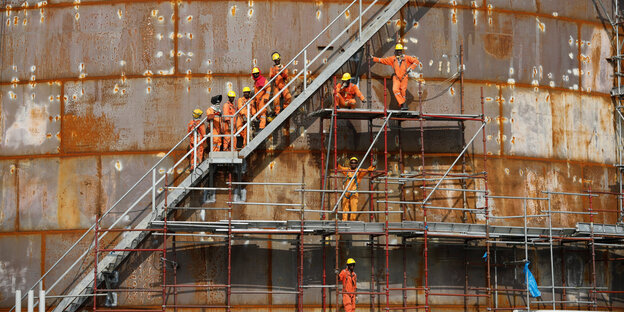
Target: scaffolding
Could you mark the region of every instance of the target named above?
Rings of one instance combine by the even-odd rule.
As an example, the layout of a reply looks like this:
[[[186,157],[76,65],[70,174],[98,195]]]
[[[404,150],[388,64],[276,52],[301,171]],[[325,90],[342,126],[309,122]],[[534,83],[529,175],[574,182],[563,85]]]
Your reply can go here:
[[[228,172],[226,187],[193,186],[178,169],[187,161],[198,170],[190,170],[190,182],[206,178],[208,164],[199,164],[192,148],[157,178],[159,162],[130,189],[142,183],[150,184],[149,189],[132,199],[133,204],[111,223],[105,220],[112,208],[97,218],[95,224],[79,241],[88,240],[88,233],[93,232],[91,267],[81,274],[93,274],[93,284],[87,296],[92,297],[93,310],[113,312],[140,311],[117,304],[116,295],[123,292],[157,293],[161,302],[143,310],[153,312],[193,308],[222,309],[229,312],[236,308],[231,295],[265,294],[295,296],[293,307],[298,311],[308,309],[303,299],[306,292],[321,290],[321,311],[339,310],[341,303],[340,296],[346,294],[339,285],[338,271],[350,244],[363,244],[367,247],[371,272],[369,287],[358,290],[355,295],[368,296],[370,310],[431,311],[439,306],[435,299],[443,297],[463,297],[464,310],[520,310],[582,308],[606,310],[621,306],[611,297],[621,297],[624,291],[609,288],[606,279],[599,279],[597,262],[623,261],[617,251],[623,249],[624,227],[620,224],[596,224],[595,216],[616,214],[618,222],[622,219],[622,173],[618,170],[619,192],[587,189],[580,193],[546,190],[538,197],[492,194],[488,187],[488,158],[485,129],[489,120],[486,115],[483,88],[480,97],[480,114],[467,114],[464,105],[464,76],[463,45],[460,46],[458,73],[448,79],[460,83],[460,105],[457,114],[427,113],[423,107],[423,84],[418,82],[418,111],[389,110],[388,79],[383,77],[383,108],[339,109],[334,101],[330,107],[319,106],[310,116],[319,117],[321,145],[320,189],[309,188],[318,181],[284,182],[257,182],[233,181],[232,174]],[[296,251],[296,283],[288,288],[251,289],[232,280],[233,245],[236,240],[274,240],[273,235],[292,237],[283,241],[293,244]],[[185,244],[200,245],[193,241],[184,241],[183,237],[204,238],[227,249],[224,282],[178,283],[178,251]],[[101,280],[115,279],[115,263],[101,261],[102,253],[125,255],[135,252],[159,253],[159,285],[147,288],[118,288]],[[338,165],[338,120],[366,120],[370,144],[351,178],[340,183]],[[460,150],[445,170],[431,170],[426,162],[425,138],[426,123],[456,122],[459,130]],[[437,246],[460,246],[464,251],[464,285],[433,285],[431,248]],[[516,278],[520,266],[526,267],[540,250],[548,253],[549,281],[540,280],[546,299],[531,297],[527,278],[510,286],[498,279],[506,272],[513,271]],[[366,162],[371,165],[376,154],[383,154],[383,170],[376,168],[368,173],[369,189],[348,192],[368,195],[368,207],[354,212],[341,212],[340,204]],[[234,197],[236,187],[260,184],[267,187],[287,187],[300,196],[300,202],[247,202]],[[409,122],[418,123],[421,169],[414,172],[406,172],[401,126]],[[232,214],[242,205],[267,207],[298,213],[299,219],[285,221],[265,220],[235,220]],[[168,200],[199,191],[227,193],[226,207],[190,207]],[[589,283],[573,284],[567,280],[565,253],[588,253]],[[312,284],[305,281],[304,261],[306,248],[321,246],[321,284]],[[225,294],[222,304],[179,304],[181,288],[186,292],[219,292]],[[411,286],[408,280],[408,247],[422,246],[422,280]],[[177,220],[177,212],[184,211],[220,211],[226,213],[227,219],[206,221]],[[522,202],[523,214],[501,215],[489,207],[493,200]],[[152,220],[143,228],[132,222],[120,228],[118,223],[132,212],[134,221],[146,214],[160,214],[157,203],[160,198],[163,202],[162,220]],[[398,175],[390,167],[389,132],[393,122],[398,130]],[[577,197],[586,208],[582,211],[569,211],[552,207],[557,197]],[[482,143],[482,165],[468,170],[468,148],[480,139]],[[442,191],[460,195],[461,206],[434,206],[434,196]],[[584,219],[573,228],[553,227],[553,218],[559,215],[577,215]],[[461,213],[462,223],[431,221],[431,211],[446,211]],[[391,280],[391,250],[401,250],[401,272],[399,280]],[[142,233],[135,239],[141,247],[119,249],[113,246],[132,232]],[[594,198],[614,196],[618,209],[595,209]],[[618,147],[622,146],[622,95],[618,93]],[[367,221],[339,221],[344,213],[354,213]],[[185,135],[199,145],[212,139],[211,134],[198,141],[197,131]],[[478,129],[466,141],[466,122],[477,123]],[[320,207],[308,207],[306,196],[320,196]],[[522,226],[497,225],[495,220],[522,220]],[[419,189],[420,199],[405,197],[407,189]],[[619,48],[620,15],[613,23]],[[86,258],[89,249],[71,265],[70,270]],[[304,50],[304,81],[307,85],[307,57]],[[335,283],[331,284],[331,265],[328,261],[332,254]],[[455,189],[442,184],[454,180],[461,186]],[[534,220],[547,220],[547,226],[532,226]],[[556,257],[561,261],[560,277],[556,278]],[[469,273],[474,270],[484,273],[477,281]],[[146,237],[156,240],[157,247],[149,248],[147,241]],[[306,244],[306,236],[318,240],[318,244]],[[231,143],[235,142],[237,132],[230,130]],[[115,238],[101,239],[109,233],[119,233]],[[258,115],[248,116],[247,128]],[[467,250],[472,250],[483,257],[471,257]],[[151,194],[151,201],[145,208],[141,205]],[[617,64],[618,74],[621,60],[618,47]],[[621,149],[618,149],[618,169],[621,163]],[[502,294],[507,295],[507,302],[499,302]],[[375,151],[375,145],[383,145],[383,151]],[[325,128],[326,118],[329,122],[327,140]],[[394,193],[390,185],[398,185],[398,192]],[[251,140],[251,131],[247,131],[247,143]],[[379,252],[383,255],[381,262],[376,262]],[[402,300],[392,299],[398,292]],[[620,74],[616,78],[620,92]],[[66,272],[49,289],[65,277]],[[40,285],[47,272],[35,285]],[[529,204],[538,210],[529,211]]]

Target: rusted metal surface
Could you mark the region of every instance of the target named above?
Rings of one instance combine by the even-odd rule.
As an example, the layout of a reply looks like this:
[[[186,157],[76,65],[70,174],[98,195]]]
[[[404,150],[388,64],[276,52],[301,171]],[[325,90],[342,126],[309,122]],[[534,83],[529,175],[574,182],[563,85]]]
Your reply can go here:
[[[2,65],[0,72],[0,232],[0,251],[0,269],[18,277],[16,281],[0,279],[0,307],[10,306],[14,289],[30,286],[44,268],[49,267],[78,236],[77,232],[41,234],[45,231],[87,229],[96,213],[106,210],[151,166],[184,135],[192,108],[207,108],[209,96],[253,85],[248,71],[256,64],[267,74],[271,52],[278,50],[288,61],[347,3],[343,1],[176,1],[66,0],[44,2],[9,0],[3,10]],[[593,1],[513,1],[509,0],[414,1],[372,41],[375,56],[390,56],[397,36],[402,33],[407,53],[421,58],[426,112],[458,113],[459,86],[446,80],[458,71],[459,40],[465,40],[465,112],[479,112],[479,88],[484,86],[489,186],[492,195],[542,196],[545,190],[583,192],[588,187],[612,192],[616,183],[613,115],[610,97],[612,68],[604,59],[612,53],[607,33],[597,19]],[[292,120],[288,141],[276,134],[263,150],[250,158],[246,181],[300,182],[303,174],[307,188],[320,188],[320,143],[318,120],[305,117],[306,110]],[[269,286],[277,290],[296,286],[296,245],[279,241],[266,242],[237,239],[233,251],[233,282],[248,290]],[[422,169],[419,143],[405,139],[419,134],[413,122],[404,122],[402,136],[406,171],[441,171],[452,162],[461,145],[456,122],[425,123],[426,166]],[[227,255],[219,240],[200,239],[201,247],[178,250],[178,283],[224,283]],[[464,268],[454,246],[431,247],[431,285],[464,285],[450,267]],[[123,287],[152,287],[159,282],[158,255],[136,255],[124,273]],[[340,121],[339,155],[363,155],[369,140],[366,122]],[[243,309],[280,311],[293,308],[296,295],[232,294],[233,303]],[[301,197],[290,187],[247,186],[247,201],[298,203]],[[234,207],[233,219],[299,219],[298,212],[286,212],[284,208],[246,205]],[[566,260],[566,279],[571,286],[589,286],[588,257],[571,252]],[[179,304],[223,304],[225,292],[180,292]],[[373,65],[372,108],[382,108],[383,78],[392,75],[388,66]],[[319,249],[305,249],[304,282],[319,285]],[[492,215],[523,215],[523,203],[517,200],[490,199]],[[569,196],[553,196],[555,210],[584,212],[588,200]],[[432,198],[432,205],[462,208],[461,193],[439,190]],[[421,257],[408,257],[408,288],[423,284]],[[399,175],[397,129],[389,130],[389,170],[393,176]],[[129,305],[157,305],[160,299],[146,294],[121,294],[119,301]],[[448,310],[465,311],[463,298],[433,296],[430,303]],[[368,246],[353,246],[340,255],[358,257],[358,269],[367,272]],[[586,215],[555,214],[552,225],[570,227],[589,220]],[[535,253],[539,285],[549,285],[547,255]],[[428,211],[430,221],[463,222],[461,212]],[[391,287],[400,287],[400,250],[392,250]],[[223,210],[183,214],[191,220],[219,220],[227,217]],[[595,209],[616,209],[616,196],[602,195],[593,202]],[[317,308],[321,291],[305,290],[304,306]],[[421,200],[420,182],[405,187],[406,200]],[[522,305],[522,292],[510,297],[499,293],[500,304]],[[515,285],[522,276],[513,276],[511,268],[498,270],[507,285]],[[468,208],[482,207],[485,198],[479,193],[468,196]],[[467,171],[477,172],[484,166],[480,157],[469,157]],[[422,220],[422,208],[410,206],[406,220]],[[544,203],[528,201],[526,210],[533,215],[546,208]],[[594,222],[614,223],[615,214],[600,211]],[[320,208],[318,193],[306,195],[307,208]],[[521,219],[495,220],[491,224],[522,226]],[[202,206],[201,194],[196,191],[185,204]],[[418,84],[411,80],[407,99],[416,100]],[[407,294],[409,302],[424,302],[424,292]],[[470,273],[470,285],[484,286],[478,273]],[[479,262],[482,251],[464,251],[473,262]],[[216,203],[205,207],[225,207],[226,196],[219,193]],[[472,136],[479,125],[466,123],[466,140]],[[484,223],[483,215],[469,215],[466,222]],[[391,296],[392,305],[400,305],[403,296],[398,291]],[[474,179],[467,188],[484,189],[483,181]],[[422,255],[422,246],[408,247],[410,255]],[[531,219],[533,225],[547,226],[546,217]],[[223,171],[216,174],[217,186],[225,186]],[[399,198],[397,185],[391,185],[391,200]],[[460,188],[459,182],[447,182],[441,187]],[[385,275],[380,264],[376,266],[379,282]],[[338,22],[347,26],[353,11]],[[368,197],[361,196],[360,207],[368,206]],[[359,188],[368,189],[369,179],[364,179]],[[367,284],[368,274],[360,274],[360,282]],[[476,141],[473,151],[482,151],[481,143]],[[477,305],[479,298],[471,298],[468,305]],[[266,269],[249,271],[251,265]],[[383,263],[381,252],[374,262]],[[168,161],[157,174],[172,164]]]
[[[11,306],[14,302],[14,293],[16,289],[26,289],[36,282],[40,276],[41,272],[41,248],[42,244],[40,235],[7,235],[0,238],[0,250],[4,250],[0,255],[0,272],[3,277],[0,281],[0,306]]]
[[[0,231],[15,231],[17,226],[18,219],[17,218],[17,196],[18,192],[17,191],[18,179],[16,162],[12,161],[0,161],[0,187],[1,189],[0,194],[3,194],[0,198]]]

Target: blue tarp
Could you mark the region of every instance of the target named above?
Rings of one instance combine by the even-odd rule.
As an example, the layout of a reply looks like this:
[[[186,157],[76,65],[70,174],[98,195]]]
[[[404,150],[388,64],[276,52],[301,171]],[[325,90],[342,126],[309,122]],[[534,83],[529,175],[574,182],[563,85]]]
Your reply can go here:
[[[531,263],[527,261],[524,266],[525,280],[526,280],[531,297],[541,297],[541,293],[538,288],[538,286],[535,279],[533,275],[529,269],[529,264]]]

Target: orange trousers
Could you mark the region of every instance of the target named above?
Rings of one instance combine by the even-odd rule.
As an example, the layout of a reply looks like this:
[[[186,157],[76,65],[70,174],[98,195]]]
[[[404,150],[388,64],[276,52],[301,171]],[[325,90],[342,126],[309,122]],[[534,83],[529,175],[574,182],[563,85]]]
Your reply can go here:
[[[335,97],[335,101],[339,108],[345,108],[354,109],[356,105],[356,100],[354,99],[346,99],[342,96],[339,94],[338,93]]]
[[[355,295],[353,294],[343,294],[343,305],[345,312],[355,312]]]
[[[266,107],[265,109],[261,110],[259,114],[258,115],[259,125],[259,129],[264,129],[266,125],[267,118],[266,117],[267,111]],[[266,105],[267,100],[264,96],[260,98],[256,98],[256,105],[254,110],[257,112],[259,110]]]
[[[193,170],[197,167],[196,166],[202,163],[204,154],[204,145],[202,144],[198,145],[196,149],[197,153],[196,159],[195,158],[195,153],[193,150],[194,144],[191,143],[190,146],[191,151],[192,151],[190,155],[190,163]],[[196,164],[195,161],[195,159],[196,160]]]
[[[245,146],[247,142],[247,137],[246,132],[247,134],[247,128],[245,128],[238,134],[243,137],[242,138],[243,146]],[[244,125],[242,118],[239,118],[237,124],[236,128],[236,132],[238,132]],[[238,146],[238,143],[236,143],[236,146]],[[238,137],[237,140],[238,142]]]
[[[350,197],[351,198],[346,198],[347,194],[343,197],[342,202],[342,208],[343,212],[347,212],[351,211],[355,212],[357,211],[358,203],[358,194],[354,194],[352,193]],[[342,216],[342,221],[347,221],[348,219],[352,221],[356,221],[358,216],[357,214],[351,213],[343,213]]]
[[[280,113],[280,111],[287,108],[291,101],[292,97],[288,89],[286,88],[285,88],[278,98],[276,98],[273,103],[274,107],[274,110],[276,115]],[[274,87],[273,90],[273,96],[277,95],[280,90],[278,87]],[[281,104],[280,99],[282,96],[284,100],[283,107],[281,107],[280,102]]]
[[[230,143],[230,137],[224,137],[218,136],[216,135],[221,135],[230,134],[229,131],[225,131],[224,133],[220,133],[217,129],[213,129],[213,146],[212,151],[229,151]]]
[[[393,87],[392,89],[399,106],[401,106],[405,103],[406,99],[405,97],[409,79],[408,78],[407,76],[401,80],[398,79],[396,75],[394,76],[393,77]]]

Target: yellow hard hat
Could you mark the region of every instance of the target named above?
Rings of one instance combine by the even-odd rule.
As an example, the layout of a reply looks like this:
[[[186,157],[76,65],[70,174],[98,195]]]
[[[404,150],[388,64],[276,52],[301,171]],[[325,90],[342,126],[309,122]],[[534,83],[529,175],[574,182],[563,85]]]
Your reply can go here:
[[[202,116],[201,115],[203,114],[203,111],[200,109],[195,109],[193,112],[193,116],[194,118],[198,118]]]
[[[236,93],[234,91],[230,91],[227,93],[228,97],[236,97]]]
[[[253,74],[261,72],[259,70],[259,68],[255,67],[254,68],[253,66],[252,73]]]
[[[272,54],[272,60],[274,61],[280,59],[280,54],[276,52]]]
[[[395,46],[395,50],[402,50],[404,49],[403,45],[399,43],[400,44],[396,44]]]
[[[251,89],[248,87],[244,87],[243,90],[243,92],[251,92]]]
[[[349,258],[347,261],[347,265],[351,264],[355,264],[356,262],[353,258]]]
[[[349,160],[350,162],[355,160],[357,162],[360,160],[356,157],[351,157]]]
[[[351,79],[351,75],[348,73],[344,73],[342,77],[342,81],[347,81]]]

